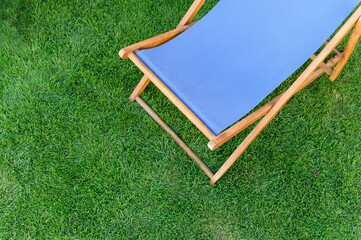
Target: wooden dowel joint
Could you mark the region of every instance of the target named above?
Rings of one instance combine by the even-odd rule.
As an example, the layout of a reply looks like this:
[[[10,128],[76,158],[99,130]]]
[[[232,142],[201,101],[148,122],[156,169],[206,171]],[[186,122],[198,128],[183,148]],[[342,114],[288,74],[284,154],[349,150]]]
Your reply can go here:
[[[331,75],[333,71],[332,70],[331,68],[327,66],[323,61],[320,66],[328,75]],[[317,56],[316,55],[312,55],[311,58],[311,60],[315,60]]]

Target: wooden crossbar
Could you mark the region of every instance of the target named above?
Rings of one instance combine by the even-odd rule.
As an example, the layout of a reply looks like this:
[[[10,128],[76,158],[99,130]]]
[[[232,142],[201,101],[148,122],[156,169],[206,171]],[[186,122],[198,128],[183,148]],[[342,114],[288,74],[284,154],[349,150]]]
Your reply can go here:
[[[331,68],[327,66],[327,63],[326,65],[323,61],[320,66],[322,68],[323,68],[328,75],[331,75],[333,71],[332,70]],[[312,55],[311,58],[311,60],[315,60],[317,56],[316,55]]]

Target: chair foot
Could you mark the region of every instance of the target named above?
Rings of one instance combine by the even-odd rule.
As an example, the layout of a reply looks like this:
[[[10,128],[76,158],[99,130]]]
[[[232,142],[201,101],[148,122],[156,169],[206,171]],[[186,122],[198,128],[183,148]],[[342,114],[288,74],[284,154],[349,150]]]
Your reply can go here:
[[[219,179],[220,178],[217,179],[214,177],[212,177],[209,183],[212,187],[215,183],[217,183]]]

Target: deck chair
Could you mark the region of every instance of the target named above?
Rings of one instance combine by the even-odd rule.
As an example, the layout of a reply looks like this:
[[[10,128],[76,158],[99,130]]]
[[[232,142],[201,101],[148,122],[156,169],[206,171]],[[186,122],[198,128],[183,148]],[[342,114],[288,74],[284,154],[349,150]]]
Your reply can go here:
[[[335,80],[345,66],[361,35],[361,7],[357,8],[359,0],[306,0],[300,1],[278,0],[245,1],[237,0],[222,0],[205,16],[197,22],[191,22],[206,0],[195,0],[177,27],[173,30],[122,49],[119,54],[122,59],[128,58],[143,72],[144,76],[131,95],[130,100],[138,102],[150,115],[186,152],[197,163],[210,179],[211,186],[218,181],[290,99],[295,94],[325,73],[329,75],[331,80]],[[214,150],[256,121],[261,119],[256,126],[225,162],[218,171],[214,174],[196,155],[147,104],[140,95],[151,81],[209,140],[208,147]],[[310,59],[313,60],[291,86],[284,92],[258,109],[247,115],[253,109],[275,89]],[[352,34],[343,53],[335,49],[339,44],[354,27]],[[327,42],[336,29],[339,29],[331,39]],[[315,55],[320,50],[319,55]]]

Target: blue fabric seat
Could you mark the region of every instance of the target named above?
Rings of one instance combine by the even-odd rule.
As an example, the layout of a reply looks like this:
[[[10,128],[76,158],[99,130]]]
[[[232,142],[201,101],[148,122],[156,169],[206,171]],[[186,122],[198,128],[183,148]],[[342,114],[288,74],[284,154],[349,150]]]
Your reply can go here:
[[[357,5],[360,1],[352,0],[305,0],[301,1],[275,0],[246,1],[242,0],[222,0],[202,19],[192,27],[174,39],[156,48],[138,51],[137,55],[182,102],[216,135],[242,118],[309,59],[322,45]]]

